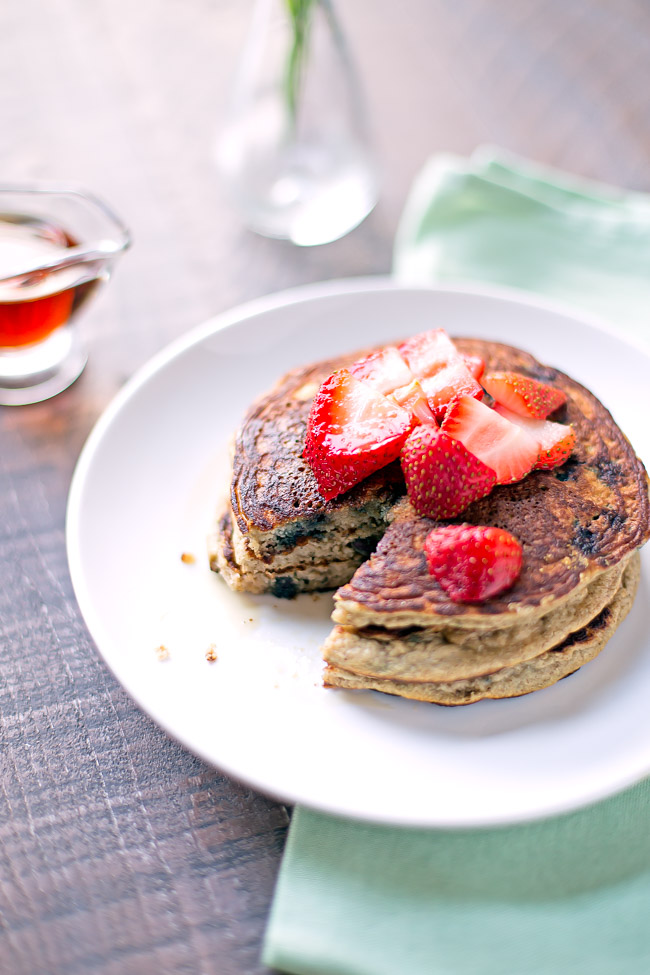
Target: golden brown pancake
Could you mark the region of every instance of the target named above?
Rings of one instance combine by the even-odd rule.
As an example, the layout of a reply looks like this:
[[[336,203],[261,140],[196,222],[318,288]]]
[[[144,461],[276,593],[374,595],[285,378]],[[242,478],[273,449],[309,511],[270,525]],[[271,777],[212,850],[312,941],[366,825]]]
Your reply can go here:
[[[361,676],[421,682],[451,681],[480,676],[530,660],[565,640],[571,633],[585,626],[603,610],[620,587],[627,560],[601,573],[588,585],[577,590],[559,606],[552,604],[550,609],[540,617],[527,616],[513,625],[478,630],[455,626],[453,621],[443,629],[424,626],[402,629],[374,626],[362,628],[336,625],[323,647],[323,657],[328,663]]]
[[[497,617],[514,622],[526,613],[537,614],[552,602],[557,603],[605,569],[617,564],[648,540],[650,511],[646,472],[630,444],[603,405],[591,393],[563,373],[538,364],[531,356],[506,346],[478,341],[456,340],[459,349],[483,356],[487,370],[513,370],[554,385],[567,393],[567,406],[553,418],[572,425],[576,436],[575,450],[565,464],[555,469],[534,471],[517,484],[498,486],[489,495],[468,507],[455,521],[500,527],[512,533],[523,545],[524,561],[521,575],[512,588],[482,604],[472,605],[452,602],[428,571],[423,550],[424,538],[437,523],[417,516],[410,506],[402,503],[378,550],[336,595],[335,621],[360,627],[373,624],[395,627],[415,625],[442,626],[453,617],[457,626],[494,628]]]
[[[526,662],[473,678],[449,682],[417,682],[361,676],[332,665],[327,666],[324,677],[325,686],[362,690],[376,690],[411,699],[446,705],[459,705],[472,703],[485,698],[495,699],[519,696],[550,686],[595,658],[602,650],[631,608],[638,587],[640,572],[640,557],[636,552],[631,558],[623,574],[621,584],[610,603],[589,623],[569,635],[562,643]]]
[[[387,527],[390,509],[405,490],[399,462],[393,463],[335,499],[326,502],[319,493],[315,477],[302,455],[306,425],[314,396],[321,382],[337,369],[354,362],[360,352],[290,371],[271,391],[251,406],[236,436],[233,448],[233,462],[229,506],[220,516],[216,532],[209,540],[210,564],[233,589],[291,598],[301,591],[332,589],[347,581],[365,558],[373,551]]]
[[[459,351],[484,358],[487,371],[516,371],[564,390],[568,402],[552,419],[571,424],[577,437],[574,452],[561,468],[532,472],[520,483],[499,486],[453,520],[508,529],[523,544],[523,572],[510,590],[480,604],[453,603],[428,571],[423,549],[425,537],[439,523],[416,515],[405,496],[399,464],[394,463],[337,498],[325,502],[302,452],[311,402],[322,380],[359,357],[360,352],[291,371],[249,410],[234,443],[230,500],[211,545],[211,564],[233,588],[290,597],[301,591],[337,587],[333,618],[337,625],[324,647],[329,685],[375,689],[442,703],[464,703],[484,697],[512,696],[551,683],[592,657],[602,647],[629,608],[638,577],[636,551],[650,535],[650,510],[646,471],[608,411],[589,391],[555,368],[543,366],[527,353],[501,344],[469,339],[454,339]]]
[[[309,465],[302,457],[306,426],[314,396],[323,380],[336,370],[352,363],[361,353],[357,353],[292,370],[266,395],[251,407],[237,435],[234,448],[231,487],[231,505],[239,530],[250,537],[253,549],[261,554],[276,554],[284,542],[283,526],[292,526],[290,541],[294,541],[296,523],[305,522],[308,526],[322,515],[330,515],[342,508],[361,507],[376,496],[391,497],[403,491],[403,483],[396,463],[363,481],[346,493],[329,501],[323,500]]]

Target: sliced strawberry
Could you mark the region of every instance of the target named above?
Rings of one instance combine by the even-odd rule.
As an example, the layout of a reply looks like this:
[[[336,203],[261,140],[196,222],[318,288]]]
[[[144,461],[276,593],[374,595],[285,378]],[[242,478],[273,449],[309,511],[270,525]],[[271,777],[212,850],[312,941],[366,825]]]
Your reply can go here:
[[[566,394],[561,390],[515,372],[496,372],[485,375],[482,380],[484,388],[496,402],[520,416],[527,418],[544,419],[566,402]]]
[[[399,345],[399,351],[408,364],[411,371],[417,376],[426,395],[430,407],[437,419],[442,419],[447,406],[452,399],[465,395],[482,397],[483,391],[472,371],[481,369],[482,361],[477,356],[471,359],[461,356],[452,341],[444,330],[438,329],[416,335]]]
[[[414,422],[409,412],[356,378],[344,369],[333,374],[321,386],[313,402],[308,422],[303,456],[307,459],[316,478],[321,495],[328,500],[347,490],[377,470],[396,459]]]
[[[485,370],[485,362],[481,357],[472,355],[464,355],[463,357],[468,368],[476,380],[480,380]]]
[[[449,437],[430,423],[416,428],[408,437],[402,449],[401,462],[407,487],[408,496],[415,510],[421,515],[438,519],[453,518],[474,501],[489,494],[496,482],[496,474],[469,452],[460,442]]]
[[[522,548],[518,540],[507,531],[494,527],[463,525],[444,526],[431,531],[426,538],[424,548],[429,570],[453,602],[483,602],[512,586],[520,574],[523,560]]]
[[[433,375],[447,365],[462,358],[452,341],[442,328],[421,333],[406,340],[398,346],[398,350],[407,363],[412,373],[419,379]]]
[[[395,346],[389,346],[379,351],[371,353],[359,360],[349,367],[349,372],[356,378],[365,382],[381,393],[388,394],[400,387],[408,385],[414,378],[406,363]]]
[[[539,439],[540,445],[540,454],[536,465],[536,469],[550,469],[562,465],[569,458],[575,446],[575,434],[572,428],[567,425],[544,421],[545,430]]]
[[[428,404],[427,398],[421,385],[418,380],[413,380],[410,384],[397,389],[390,395],[398,404],[409,410],[416,421],[420,423],[435,423],[436,419]]]
[[[535,469],[547,469],[559,466],[567,460],[575,446],[575,433],[571,426],[547,420],[526,419],[511,412],[501,405],[497,404],[494,410],[512,422],[519,425],[538,442],[539,454]]]
[[[475,398],[464,396],[450,404],[442,425],[442,430],[450,436],[462,442],[468,450],[496,472],[497,483],[504,484],[520,480],[534,467],[538,460],[539,450],[536,440],[522,427],[511,422]]]
[[[434,375],[421,379],[421,385],[426,395],[430,407],[437,419],[441,420],[444,416],[448,405],[452,400],[465,396],[475,397],[480,399],[483,395],[483,390],[481,386],[471,373],[462,358],[444,367]]]

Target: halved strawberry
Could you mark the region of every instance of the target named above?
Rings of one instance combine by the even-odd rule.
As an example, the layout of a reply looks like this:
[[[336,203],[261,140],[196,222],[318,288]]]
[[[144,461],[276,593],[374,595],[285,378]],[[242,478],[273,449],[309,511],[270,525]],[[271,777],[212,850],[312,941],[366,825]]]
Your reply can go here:
[[[412,417],[408,411],[359,380],[344,369],[335,373],[323,382],[313,402],[308,422],[303,456],[307,459],[316,478],[321,495],[328,500],[344,492],[374,472],[397,458],[404,442],[413,425]]]
[[[519,425],[538,442],[539,454],[535,469],[548,469],[559,466],[565,462],[573,451],[575,444],[575,434],[572,426],[547,420],[537,420],[518,416],[497,403],[495,410],[510,421]]]
[[[481,357],[473,355],[464,355],[463,357],[468,368],[476,380],[480,380],[485,370],[485,362]]]
[[[400,460],[406,482],[408,497],[418,514],[437,519],[453,518],[474,501],[489,494],[496,482],[496,473],[474,456],[458,441],[439,431],[437,427],[428,424],[416,428],[408,437],[402,449]]]
[[[368,384],[381,393],[388,394],[400,387],[406,386],[415,378],[395,346],[388,346],[383,349],[369,354],[356,362],[349,367],[349,372],[356,378]]]
[[[566,394],[561,390],[515,372],[495,372],[483,376],[482,383],[485,389],[496,402],[520,416],[527,418],[544,419],[567,401]]]
[[[401,343],[398,347],[398,351],[407,363],[410,370],[419,379],[430,376],[449,364],[461,358],[460,354],[446,332],[442,329],[435,329],[414,336]]]
[[[520,426],[513,423],[475,398],[464,396],[450,404],[442,424],[442,430],[450,436],[462,442],[468,450],[496,472],[498,484],[513,483],[523,478],[537,464],[539,449],[536,440]]]
[[[516,538],[507,531],[494,527],[461,524],[445,526],[432,530],[426,538],[424,548],[429,570],[453,602],[482,602],[511,587],[521,572],[523,557],[522,547]]]
[[[420,384],[426,395],[430,407],[439,421],[444,417],[448,404],[453,400],[465,395],[481,399],[483,395],[482,387],[470,372],[465,362],[461,359],[449,364],[433,375],[422,379]]]
[[[431,423],[435,424],[436,419],[428,404],[427,398],[421,385],[418,380],[414,380],[408,385],[394,390],[390,395],[397,403],[409,411],[417,422],[422,423]]]

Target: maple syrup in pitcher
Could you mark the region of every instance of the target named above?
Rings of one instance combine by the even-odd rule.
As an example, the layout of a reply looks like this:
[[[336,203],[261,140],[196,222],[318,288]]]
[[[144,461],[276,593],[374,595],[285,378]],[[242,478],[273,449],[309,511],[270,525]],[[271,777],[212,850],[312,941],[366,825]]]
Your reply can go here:
[[[48,262],[57,261],[65,255],[65,251],[76,246],[78,242],[62,227],[51,222],[23,215],[0,213],[0,350],[17,350],[42,341],[68,322],[70,317],[87,299],[98,284],[98,278],[81,280],[78,266],[51,270],[35,270],[25,278],[24,272]],[[5,280],[12,275],[24,275],[15,279]]]
[[[115,263],[132,242],[128,228],[102,200],[76,184],[35,182],[20,184],[0,183],[0,406],[19,406],[42,402],[65,390],[79,377],[87,362],[87,349],[77,315],[95,292],[110,279]]]

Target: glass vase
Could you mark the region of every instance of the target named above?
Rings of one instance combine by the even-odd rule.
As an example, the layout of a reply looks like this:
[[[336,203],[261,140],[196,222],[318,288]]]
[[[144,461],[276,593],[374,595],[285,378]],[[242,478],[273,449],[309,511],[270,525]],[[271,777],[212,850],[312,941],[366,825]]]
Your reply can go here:
[[[298,245],[317,245],[338,239],[358,225],[372,211],[377,199],[377,176],[367,134],[367,119],[356,74],[331,0],[256,0],[250,30],[241,58],[225,123],[217,142],[216,159],[232,200],[249,227],[261,235],[289,240]]]

